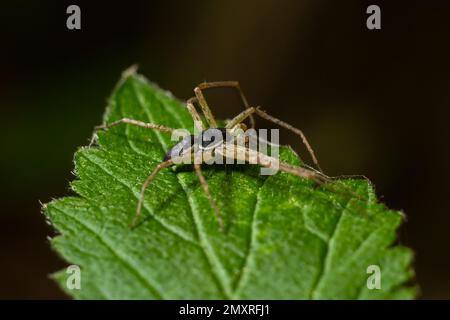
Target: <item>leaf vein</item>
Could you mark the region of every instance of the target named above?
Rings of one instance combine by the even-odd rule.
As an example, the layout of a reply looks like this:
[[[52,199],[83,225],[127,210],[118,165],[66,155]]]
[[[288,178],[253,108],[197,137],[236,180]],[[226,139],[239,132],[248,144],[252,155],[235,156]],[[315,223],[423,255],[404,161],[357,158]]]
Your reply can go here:
[[[60,209],[56,208],[56,210],[60,212],[66,216],[76,221],[86,230],[94,235],[113,255],[122,264],[153,294],[159,299],[163,299],[163,296],[159,289],[157,289],[157,285],[150,282],[148,278],[141,273],[139,267],[138,267],[129,262],[132,261],[126,254],[120,253],[120,251],[114,249],[115,247],[106,237],[102,237],[94,228],[84,221],[80,219],[74,215],[68,213]]]
[[[168,223],[162,219],[151,210],[145,202],[144,203],[143,207],[153,218],[157,222],[168,231],[181,239],[187,242],[198,245],[197,242],[184,231],[179,228],[172,225]],[[85,154],[83,154],[83,157],[93,164],[100,168],[104,172],[110,176],[116,181],[128,189],[134,197],[138,200],[140,195],[139,191],[134,191],[133,188],[123,181],[118,178],[112,173],[94,160]]]

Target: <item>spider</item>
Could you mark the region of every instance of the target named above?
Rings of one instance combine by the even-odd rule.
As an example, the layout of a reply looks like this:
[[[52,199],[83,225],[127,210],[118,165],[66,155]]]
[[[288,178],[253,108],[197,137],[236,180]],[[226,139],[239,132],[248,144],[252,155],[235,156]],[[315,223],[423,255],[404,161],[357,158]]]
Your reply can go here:
[[[159,172],[164,169],[187,160],[200,159],[200,161],[193,160],[195,172],[214,212],[220,228],[223,231],[224,225],[220,211],[210,192],[208,184],[202,172],[201,164],[217,155],[221,157],[248,162],[250,155],[256,155],[253,163],[270,169],[274,168],[321,184],[330,181],[330,178],[323,174],[314,152],[302,131],[285,122],[270,115],[259,107],[249,106],[246,98],[237,81],[222,81],[218,82],[207,82],[199,84],[194,90],[195,96],[187,101],[186,106],[193,120],[197,134],[187,136],[173,146],[164,157],[162,162],[158,164],[146,179],[141,188],[140,195],[137,205],[135,214],[129,227],[135,226],[140,217],[146,190]],[[306,147],[317,169],[308,166],[302,167],[289,164],[278,159],[250,149],[247,145],[234,146],[233,152],[226,152],[230,149],[230,144],[236,141],[247,127],[243,122],[249,117],[251,129],[255,128],[255,115],[256,115],[292,132],[298,136]],[[244,110],[226,123],[225,127],[219,127],[204,96],[203,91],[212,88],[234,88],[239,95]],[[173,133],[176,129],[153,123],[148,123],[128,118],[123,118],[112,123],[96,126],[95,130],[105,130],[117,125],[126,124],[157,130],[168,133]],[[199,104],[207,124],[205,128],[202,118],[195,108],[195,104]]]

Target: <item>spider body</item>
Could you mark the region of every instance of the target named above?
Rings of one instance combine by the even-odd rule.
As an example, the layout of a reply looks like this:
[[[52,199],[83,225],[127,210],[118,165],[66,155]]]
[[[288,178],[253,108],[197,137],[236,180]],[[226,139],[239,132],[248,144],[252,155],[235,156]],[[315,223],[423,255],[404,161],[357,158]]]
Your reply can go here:
[[[209,190],[208,184],[201,170],[201,163],[208,163],[214,153],[223,158],[231,158],[245,162],[249,162],[251,154],[256,155],[251,163],[268,168],[273,169],[275,164],[277,169],[321,184],[331,180],[323,174],[313,151],[302,131],[268,114],[257,107],[250,107],[238,83],[234,81],[202,83],[194,89],[195,97],[188,100],[186,106],[193,120],[197,135],[187,135],[169,149],[163,158],[163,162],[157,165],[142,185],[140,196],[131,226],[135,226],[141,212],[146,190],[152,181],[162,169],[175,165],[178,160],[188,160],[200,157],[200,164],[194,160],[194,169],[214,211],[221,230],[223,230],[223,221],[218,207]],[[236,145],[241,134],[237,129],[245,131],[247,127],[243,122],[249,117],[251,129],[255,128],[254,114],[290,131],[299,136],[306,147],[314,163],[318,170],[308,167],[295,166],[250,149],[246,140],[243,145]],[[204,97],[202,90],[220,87],[230,87],[236,89],[241,99],[244,108],[242,112],[226,123],[225,127],[219,127]],[[95,129],[107,129],[118,124],[128,124],[169,133],[173,133],[175,129],[158,124],[144,122],[133,119],[123,118],[108,124],[101,125]],[[200,106],[207,124],[206,128],[203,119],[196,110],[194,102]],[[232,144],[234,148],[232,152],[228,153]]]
[[[171,160],[176,157],[181,157],[185,156],[189,154],[193,154],[197,150],[204,150],[202,151],[212,150],[223,144],[232,142],[234,138],[232,134],[232,130],[224,128],[210,128],[203,131],[197,135],[189,135],[185,137],[168,150],[163,159],[163,161]]]

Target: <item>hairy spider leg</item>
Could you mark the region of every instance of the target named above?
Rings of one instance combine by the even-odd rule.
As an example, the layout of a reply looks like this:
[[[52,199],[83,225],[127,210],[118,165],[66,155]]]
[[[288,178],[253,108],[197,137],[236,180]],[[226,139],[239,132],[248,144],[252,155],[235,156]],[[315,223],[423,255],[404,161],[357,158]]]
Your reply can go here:
[[[316,183],[321,184],[331,181],[331,179],[323,174],[319,172],[307,169],[302,167],[289,164],[278,159],[256,151],[243,146],[234,145],[232,149],[233,153],[227,152],[226,146],[222,151],[220,148],[216,149],[216,152],[225,157],[230,157],[230,156],[236,160],[239,160],[248,162],[252,160],[257,162],[255,163],[249,163],[252,164],[256,164],[264,167],[273,169],[277,168],[282,171],[293,174],[306,179],[315,181]]]
[[[133,229],[140,217],[145,197],[145,192],[151,183],[157,175],[161,170],[175,164],[174,163],[174,159],[169,160],[158,164],[155,168],[147,178],[142,186],[139,199],[136,210],[136,213],[130,225]],[[224,229],[224,225],[222,217],[220,211],[209,190],[208,184],[203,174],[201,169],[201,165],[194,162],[194,166],[196,174],[212,208],[214,211],[221,231],[225,230]],[[203,153],[200,151],[195,154],[196,155],[189,154],[181,156],[177,159],[180,163],[189,158],[193,159],[191,158],[198,156],[204,157]],[[213,157],[210,153],[206,157]]]
[[[174,160],[169,160],[159,164],[147,178],[142,186],[138,203],[136,209],[136,213],[129,227],[134,227],[139,219],[141,213],[146,190],[157,174],[163,169],[172,165]],[[160,130],[160,131],[172,133],[175,129],[160,125],[157,124],[149,123],[127,118],[123,118],[108,124],[106,124],[95,127],[95,130],[105,130],[120,124],[128,124],[144,128]],[[208,185],[202,173],[200,168],[195,165],[196,173],[203,188],[210,202],[210,203],[216,214],[221,230],[223,230],[223,221],[217,206],[209,191]],[[194,106],[192,100],[196,100],[197,98],[188,99],[187,108],[197,128],[200,132],[204,130],[201,119]],[[92,145],[94,137],[93,137],[91,143]]]
[[[300,129],[296,128],[289,124],[268,114],[267,112],[263,111],[258,107],[251,107],[244,111],[239,114],[228,123],[226,127],[227,129],[231,129],[246,119],[250,115],[255,113],[262,118],[267,120],[278,125],[279,126],[284,128],[292,132],[297,135],[301,138],[303,143],[306,147],[315,165],[319,170],[321,172],[323,172],[312,148],[303,132]]]
[[[274,169],[278,168],[278,170],[285,172],[313,181],[319,185],[323,186],[330,191],[335,192],[341,192],[332,185],[326,184],[330,182],[338,182],[335,177],[329,177],[322,173],[313,169],[313,170],[298,166],[293,165],[279,160],[278,159],[256,151],[243,146],[238,146],[234,145],[232,150],[233,152],[227,152],[226,147],[222,150],[216,148],[216,152],[225,157],[230,157],[230,156],[236,160],[240,160],[248,162],[251,159],[256,162],[255,164],[268,168]],[[369,199],[355,192],[343,184],[339,183],[340,187],[344,188],[347,194],[365,202],[367,202]]]
[[[198,85],[194,90],[195,93],[198,99],[198,101],[206,117],[208,120],[208,115],[214,119],[208,106],[203,94],[203,90],[215,88],[234,88],[238,94],[245,110],[250,108],[247,100],[242,90],[238,81],[219,81],[215,82],[205,82]],[[255,128],[255,120],[252,114],[249,116],[250,120],[251,128]],[[218,127],[214,120],[215,125],[213,126],[210,124],[212,128]]]
[[[145,192],[148,187],[155,177],[161,170],[170,166],[173,164],[172,160],[168,160],[157,165],[155,169],[152,172],[146,179],[144,183],[141,188],[139,200],[136,209],[136,213],[131,223],[130,222],[130,227],[133,228],[136,224],[141,214],[143,204],[144,200]]]
[[[202,172],[200,164],[194,164],[195,171],[202,187],[204,191],[207,196],[211,206],[215,212],[216,217],[221,231],[223,232],[224,230],[224,223],[219,209],[209,190],[209,186]]]
[[[194,122],[195,129],[200,133],[201,132],[205,129],[204,128],[203,122],[200,116],[195,108],[194,103],[199,101],[198,100],[196,97],[195,97],[191,97],[193,98],[188,99],[187,104],[187,108]]]
[[[100,130],[105,130],[117,125],[122,124],[128,124],[148,129],[155,129],[164,132],[172,133],[172,132],[176,129],[157,124],[149,123],[133,119],[126,118],[122,118],[111,123],[98,126],[95,127],[89,146],[90,146],[94,143],[96,135],[96,132]]]

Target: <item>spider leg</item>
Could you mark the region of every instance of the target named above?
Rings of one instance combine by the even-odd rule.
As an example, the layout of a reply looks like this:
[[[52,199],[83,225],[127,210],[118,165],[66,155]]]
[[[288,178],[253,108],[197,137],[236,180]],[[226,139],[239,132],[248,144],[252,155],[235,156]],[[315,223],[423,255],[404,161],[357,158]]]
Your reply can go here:
[[[238,81],[219,81],[217,82],[206,82],[199,84],[195,90],[197,90],[200,92],[201,96],[203,96],[202,91],[203,90],[214,88],[234,88],[237,92],[238,93],[242,103],[244,109],[249,109],[249,105],[247,100],[242,90]],[[250,120],[251,128],[255,128],[255,120],[252,114],[250,115],[249,116]]]
[[[155,177],[161,170],[170,166],[173,164],[173,160],[168,160],[157,165],[155,169],[152,172],[147,178],[141,188],[140,195],[136,210],[136,213],[130,225],[132,229],[136,224],[141,214],[141,212],[144,200],[145,192],[148,187]]]
[[[319,170],[321,172],[323,172],[315,155],[315,154],[306,137],[302,131],[283,121],[274,117],[263,111],[258,107],[251,107],[244,111],[231,120],[227,125],[227,128],[230,129],[234,127],[241,122],[247,118],[251,114],[255,113],[262,118],[272,122],[296,134],[301,138],[303,143],[306,147],[315,165]]]
[[[99,126],[96,126],[92,137],[89,146],[91,146],[94,142],[96,136],[96,132],[100,130],[105,130],[117,125],[122,124],[128,124],[144,128],[151,129],[155,129],[164,132],[172,133],[175,129],[161,125],[158,124],[148,123],[141,121],[127,118],[123,118],[108,124],[104,124]]]
[[[367,203],[370,199],[356,192],[338,181],[336,180],[340,177],[329,177],[320,172],[304,168],[280,161],[278,164],[279,170],[299,176],[307,179],[312,180],[319,185],[323,186],[323,188],[329,191],[340,194],[344,194],[352,197],[357,200]],[[328,184],[328,182],[333,182],[336,184]]]
[[[148,123],[137,120],[126,118],[122,118],[122,119],[115,121],[111,123],[102,125],[95,127],[96,130],[109,129],[109,128],[123,123],[141,127],[151,129],[156,129],[161,131],[166,132],[172,133],[175,129],[161,125],[158,124]]]
[[[233,146],[234,151],[231,155],[234,159],[239,160],[243,160],[252,164],[257,164],[267,168],[280,170],[284,172],[290,173],[303,178],[314,181],[318,184],[323,184],[327,182],[331,181],[331,178],[317,171],[289,164],[278,159],[264,154],[248,148],[243,146]],[[223,154],[226,157],[230,157],[230,154],[225,151]],[[222,152],[216,149],[216,152]]]
[[[195,97],[188,99],[187,104],[187,108],[194,122],[195,128],[198,132],[202,132],[204,129],[203,122],[200,116],[195,108],[194,103],[194,102],[198,102],[198,99]]]
[[[303,132],[300,129],[296,128],[289,124],[285,122],[270,115],[264,111],[260,110],[259,108],[255,108],[255,110],[256,114],[263,118],[276,124],[294,133],[299,136],[302,140],[303,143],[306,147],[315,165],[319,170],[321,172],[323,172],[316,157],[314,152],[307,139]]]
[[[207,121],[210,128],[218,128],[217,123],[209,107],[203,94],[201,89],[197,86],[194,90],[197,100]]]
[[[255,107],[251,107],[247,109],[246,109],[236,116],[226,124],[226,128],[228,129],[232,129],[233,128],[237,125],[242,122],[248,117],[256,112],[256,108]]]
[[[224,228],[224,225],[223,220],[218,207],[209,190],[209,187],[207,182],[202,172],[200,164],[194,164],[195,171],[198,177],[204,191],[207,196],[211,206],[215,212],[218,223],[221,231],[223,232]]]
[[[350,188],[336,180],[335,177],[329,177],[320,172],[313,170],[308,169],[293,165],[285,162],[279,161],[277,165],[279,170],[285,172],[310,180],[314,181],[318,185],[327,190],[333,193],[343,195],[346,197],[352,197],[347,200],[353,199],[357,201],[355,204],[360,209],[363,214],[366,214],[366,209],[365,207],[370,200],[370,199],[356,192]],[[266,161],[258,162],[259,165],[269,168],[273,167]],[[263,153],[261,156],[266,157]],[[328,182],[335,182],[331,183]]]
[[[236,160],[242,160],[251,164],[256,164],[268,168],[283,171],[300,177],[306,179],[314,181],[318,185],[331,192],[343,195],[347,197],[348,201],[352,199],[357,200],[356,204],[363,213],[366,213],[366,207],[370,200],[369,198],[356,192],[339,181],[336,181],[335,177],[329,177],[322,173],[314,169],[312,170],[298,166],[293,165],[279,160],[243,146],[233,146],[231,153],[228,149],[222,150],[216,149],[216,152],[227,158],[232,158]],[[347,204],[343,207],[347,210],[348,205]]]
[[[274,169],[289,173],[313,181],[319,185],[332,192],[343,193],[365,203],[369,202],[369,198],[358,193],[336,180],[341,177],[330,177],[314,169],[310,169],[290,164],[251,149],[241,146],[234,146],[234,151],[231,155],[235,159],[239,159],[268,168]],[[226,152],[222,152],[217,149],[215,150],[225,157],[230,157],[230,154]]]
[[[280,170],[284,172],[290,173],[313,181],[320,185],[321,185],[327,182],[331,181],[331,179],[323,174],[319,172],[297,166],[292,165],[288,163],[281,161],[278,164]]]

